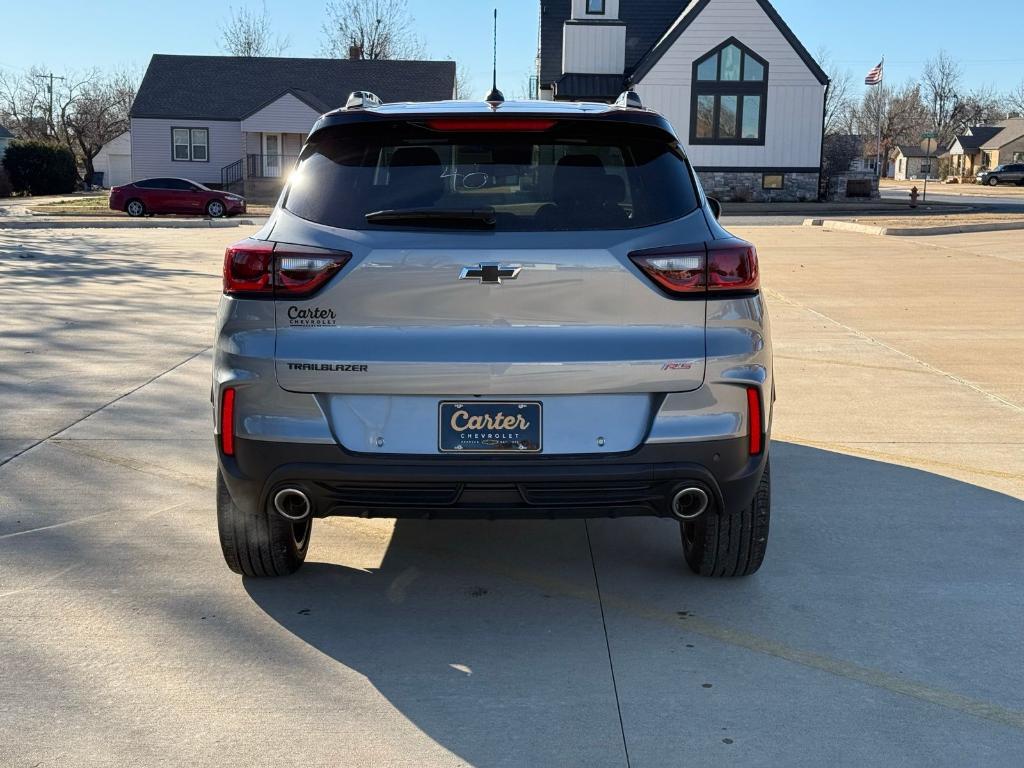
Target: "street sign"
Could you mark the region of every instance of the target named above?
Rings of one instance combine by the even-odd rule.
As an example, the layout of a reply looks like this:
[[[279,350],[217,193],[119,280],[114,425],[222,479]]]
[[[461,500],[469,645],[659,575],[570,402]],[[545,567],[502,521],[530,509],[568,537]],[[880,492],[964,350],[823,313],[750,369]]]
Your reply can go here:
[[[937,139],[937,131],[929,131],[922,134],[922,140]]]

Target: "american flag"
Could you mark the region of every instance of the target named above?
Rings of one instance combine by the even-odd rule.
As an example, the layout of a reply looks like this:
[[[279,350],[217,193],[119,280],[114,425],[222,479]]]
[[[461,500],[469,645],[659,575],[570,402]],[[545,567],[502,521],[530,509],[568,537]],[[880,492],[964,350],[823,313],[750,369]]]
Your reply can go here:
[[[883,81],[884,64],[884,60],[869,72],[865,78],[865,84],[869,86],[879,85]]]

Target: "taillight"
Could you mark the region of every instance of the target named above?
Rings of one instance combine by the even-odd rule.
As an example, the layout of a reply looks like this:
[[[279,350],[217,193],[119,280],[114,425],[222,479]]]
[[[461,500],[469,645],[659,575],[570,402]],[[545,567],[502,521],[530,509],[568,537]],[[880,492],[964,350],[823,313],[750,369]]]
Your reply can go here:
[[[749,436],[749,454],[758,455],[763,451],[763,424],[761,400],[759,390],[755,387],[748,387],[747,393]]]
[[[682,294],[705,293],[707,284],[707,262],[705,249],[701,247],[700,251],[652,252],[648,255],[632,254],[631,258],[653,281],[672,294]]]
[[[221,448],[223,453],[228,456],[234,455],[234,424],[235,388],[224,388],[222,395],[220,415],[220,430]]]
[[[286,296],[292,298],[308,297],[317,291],[333,277],[352,258],[350,253],[307,246],[273,243],[248,239],[229,247],[225,252],[224,275],[224,292],[229,295],[260,297]]]
[[[224,293],[230,295],[273,295],[273,243],[247,239],[226,248],[223,275]]]
[[[759,289],[759,266],[755,247],[748,243],[718,247],[713,243],[708,246],[708,291],[753,291]]]
[[[759,271],[756,250],[753,245],[740,241],[731,241],[727,243],[712,243],[708,245],[662,248],[631,253],[630,259],[653,281],[671,295],[683,297],[705,295],[709,293],[736,292],[749,293],[759,290]]]

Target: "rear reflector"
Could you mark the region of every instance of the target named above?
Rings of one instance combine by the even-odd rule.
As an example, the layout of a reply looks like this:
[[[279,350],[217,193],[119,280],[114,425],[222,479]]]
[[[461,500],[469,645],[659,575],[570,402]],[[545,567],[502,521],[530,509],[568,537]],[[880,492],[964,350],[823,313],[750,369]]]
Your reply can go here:
[[[540,132],[548,130],[555,125],[556,121],[544,119],[516,118],[445,118],[426,121],[427,127],[433,130],[455,132]]]
[[[267,242],[248,239],[227,248],[225,253],[224,274],[224,294],[248,297],[265,297],[282,296],[290,298],[308,297],[324,286],[351,258],[351,253],[312,247]]]
[[[223,453],[228,456],[234,456],[234,421],[235,389],[230,387],[224,389],[222,396],[220,416],[220,428],[221,448]]]
[[[763,422],[760,393],[756,387],[749,387],[747,391],[749,437],[749,451],[751,455],[759,455],[763,448]]]
[[[717,242],[708,245],[686,246],[675,248],[662,248],[631,253],[630,258],[650,279],[671,295],[678,296],[702,296],[710,293],[735,292],[750,293],[759,290],[759,271],[756,250],[753,245],[736,240],[725,243]]]

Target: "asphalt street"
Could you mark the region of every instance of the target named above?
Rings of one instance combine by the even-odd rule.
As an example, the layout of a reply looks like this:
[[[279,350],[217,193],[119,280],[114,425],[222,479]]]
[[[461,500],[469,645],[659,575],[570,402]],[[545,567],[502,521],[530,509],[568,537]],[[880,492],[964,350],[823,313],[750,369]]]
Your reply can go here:
[[[217,544],[209,389],[210,351],[223,248],[247,230],[0,230],[0,737],[0,766],[679,766],[1024,766],[1024,384],[1018,368],[1024,353],[1024,234],[1017,232],[896,239],[795,227],[735,228],[759,246],[775,341],[778,405],[774,427],[772,536],[764,569],[745,581],[711,581],[692,576],[682,563],[677,525],[661,520],[522,522],[318,521],[306,566],[296,576],[276,581],[244,580],[226,570]]]

